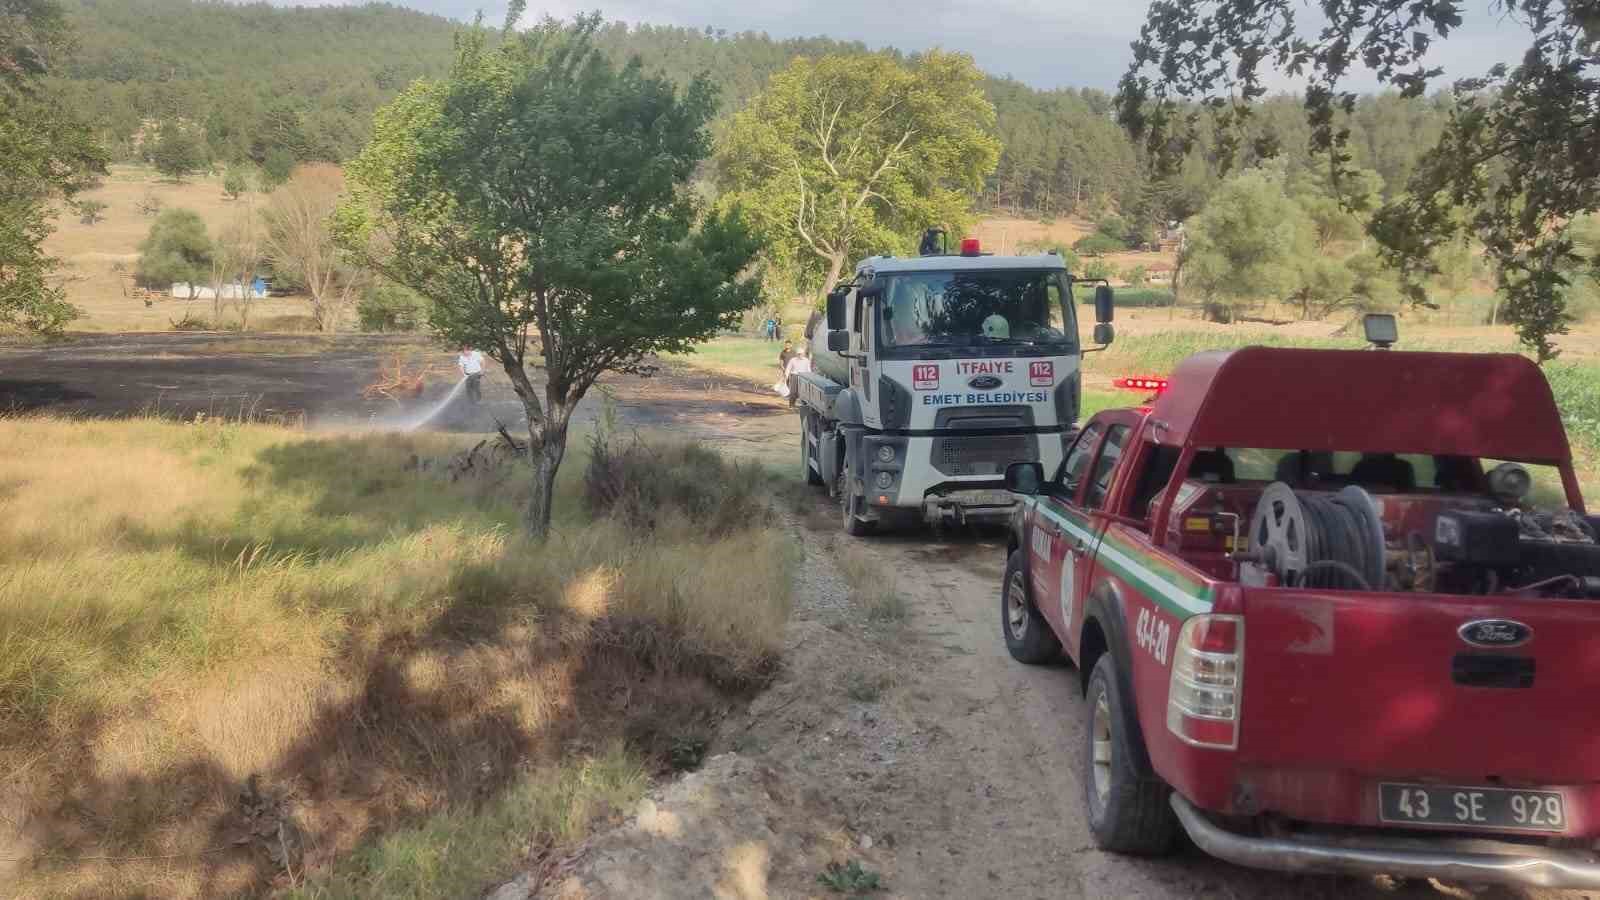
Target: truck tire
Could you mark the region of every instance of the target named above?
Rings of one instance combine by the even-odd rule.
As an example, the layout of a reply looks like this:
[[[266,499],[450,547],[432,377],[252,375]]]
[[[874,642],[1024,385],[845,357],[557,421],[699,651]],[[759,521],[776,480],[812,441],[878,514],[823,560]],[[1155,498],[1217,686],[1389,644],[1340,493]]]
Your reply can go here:
[[[871,533],[874,529],[874,523],[863,520],[856,513],[857,496],[853,486],[853,472],[847,455],[839,476],[839,487],[837,493],[841,504],[843,529],[849,536],[861,536]]]
[[[1091,673],[1087,694],[1088,720],[1083,779],[1088,823],[1097,846],[1107,851],[1131,855],[1154,856],[1167,854],[1174,849],[1179,825],[1168,801],[1170,787],[1158,778],[1142,775],[1135,767],[1131,741],[1135,739],[1123,726],[1135,713],[1125,707],[1119,688],[1113,653],[1103,653]]]
[[[1058,657],[1061,649],[1059,640],[1035,606],[1027,576],[1027,561],[1022,549],[1017,549],[1009,555],[1002,585],[1000,601],[1001,627],[1007,648],[1014,659],[1025,664],[1036,665],[1052,661]]]
[[[819,486],[824,483],[820,472],[812,467],[812,456],[810,444],[813,436],[814,414],[802,412],[801,417],[802,430],[800,437],[800,452],[804,482],[809,486]],[[817,468],[821,468],[819,459]]]

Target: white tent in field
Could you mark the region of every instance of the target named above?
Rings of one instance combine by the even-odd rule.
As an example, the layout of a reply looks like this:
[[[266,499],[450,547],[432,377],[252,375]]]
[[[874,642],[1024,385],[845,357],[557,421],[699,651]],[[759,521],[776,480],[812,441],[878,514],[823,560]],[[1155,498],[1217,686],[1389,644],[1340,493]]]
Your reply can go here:
[[[220,299],[228,300],[251,299],[262,299],[266,296],[264,286],[259,283],[248,288],[241,282],[235,282],[221,286]],[[200,299],[207,300],[218,299],[212,287],[201,285],[192,286],[187,283],[178,282],[172,284],[170,295],[176,299]]]

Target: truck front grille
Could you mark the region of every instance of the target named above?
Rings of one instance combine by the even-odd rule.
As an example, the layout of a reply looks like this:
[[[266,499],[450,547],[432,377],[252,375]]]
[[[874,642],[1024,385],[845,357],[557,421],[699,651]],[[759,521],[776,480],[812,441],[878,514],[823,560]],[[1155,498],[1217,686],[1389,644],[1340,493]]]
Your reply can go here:
[[[931,463],[936,470],[947,476],[1003,476],[1006,466],[1014,462],[1039,461],[1037,436],[1029,434],[1007,435],[965,435],[936,437],[932,444]]]

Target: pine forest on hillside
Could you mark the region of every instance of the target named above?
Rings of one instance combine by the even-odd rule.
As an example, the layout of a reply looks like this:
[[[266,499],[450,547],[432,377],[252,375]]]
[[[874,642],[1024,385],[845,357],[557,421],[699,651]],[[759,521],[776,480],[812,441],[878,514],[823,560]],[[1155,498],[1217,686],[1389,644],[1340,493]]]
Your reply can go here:
[[[76,47],[51,82],[66,106],[100,127],[114,159],[146,159],[161,125],[170,122],[202,139],[207,155],[219,167],[244,161],[286,171],[294,162],[349,160],[370,137],[373,112],[418,77],[438,77],[448,68],[455,36],[471,26],[387,4],[347,7],[289,8],[166,0],[68,0],[68,18],[76,32]],[[1148,184],[1131,141],[1112,119],[1112,95],[1094,88],[1037,90],[1016,81],[990,77],[984,87],[995,108],[1003,154],[979,204],[1018,213],[1099,215],[1113,208],[1151,222],[1194,214],[1222,176],[1202,149],[1175,183]],[[597,44],[614,57],[641,56],[647,67],[683,84],[702,72],[719,88],[723,121],[763,88],[768,77],[798,56],[869,51],[864,45],[821,37],[781,40],[755,33],[610,23],[597,36]],[[1386,194],[1399,189],[1417,157],[1439,133],[1448,105],[1442,100],[1407,101],[1391,95],[1364,99],[1351,120],[1357,164],[1380,173]],[[1306,124],[1298,101],[1286,97],[1267,101],[1256,127],[1273,132],[1292,169],[1305,167]]]

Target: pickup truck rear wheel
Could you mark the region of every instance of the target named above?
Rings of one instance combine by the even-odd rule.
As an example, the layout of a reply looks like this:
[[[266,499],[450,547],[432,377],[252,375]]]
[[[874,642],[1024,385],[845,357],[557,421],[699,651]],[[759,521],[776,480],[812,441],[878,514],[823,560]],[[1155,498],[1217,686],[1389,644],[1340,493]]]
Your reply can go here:
[[[1001,593],[1001,625],[1007,648],[1014,659],[1025,664],[1035,665],[1053,661],[1061,653],[1059,640],[1034,604],[1027,576],[1027,560],[1023,551],[1019,548],[1009,555]]]
[[[1131,743],[1134,738],[1123,725],[1134,713],[1125,707],[1116,678],[1115,661],[1111,653],[1104,653],[1093,668],[1088,688],[1089,726],[1083,779],[1090,830],[1099,848],[1118,853],[1151,856],[1167,854],[1173,849],[1179,825],[1168,801],[1170,788],[1158,778],[1141,775],[1135,767]]]

